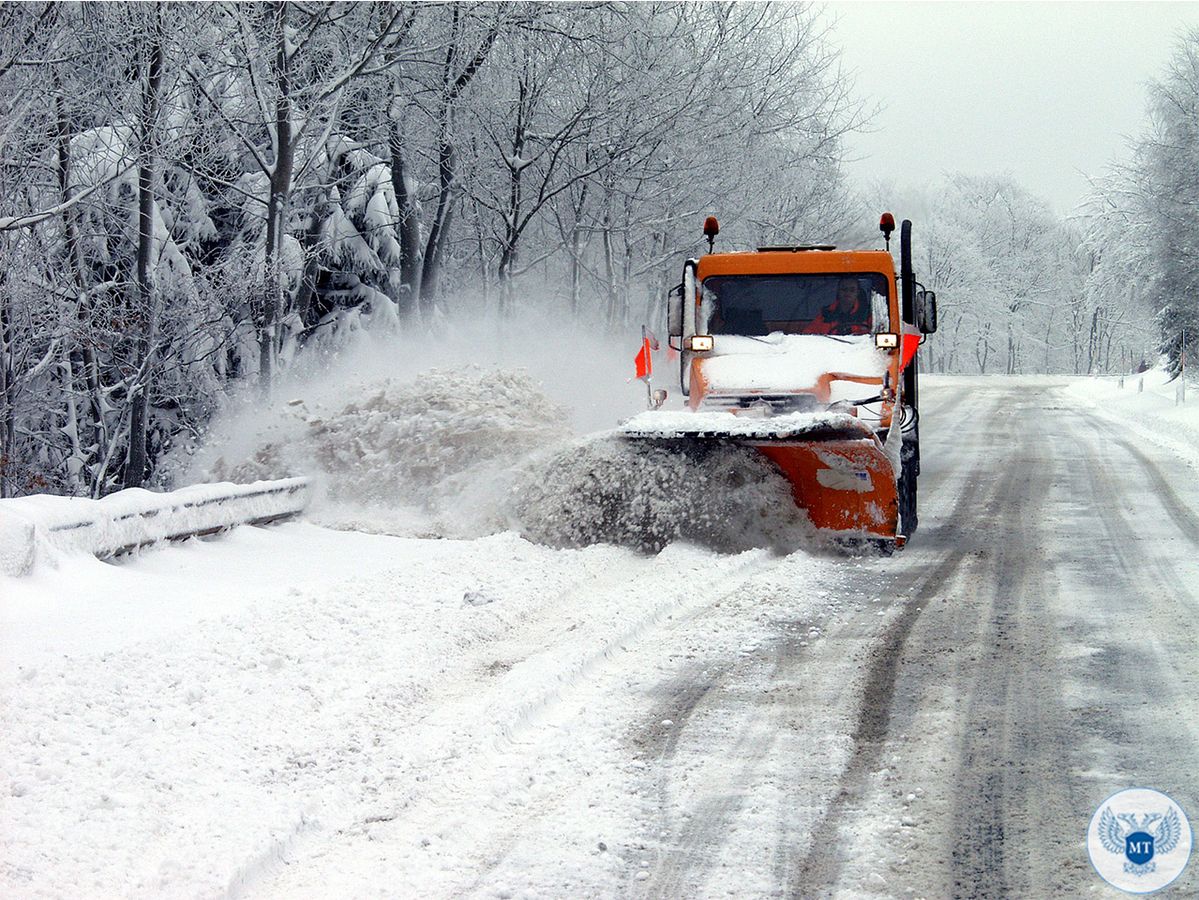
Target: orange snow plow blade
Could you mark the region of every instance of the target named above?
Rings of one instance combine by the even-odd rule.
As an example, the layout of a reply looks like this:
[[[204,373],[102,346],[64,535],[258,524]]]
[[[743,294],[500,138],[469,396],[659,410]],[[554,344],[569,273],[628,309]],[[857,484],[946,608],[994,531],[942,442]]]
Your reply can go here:
[[[894,470],[876,440],[870,437],[839,439],[810,443],[757,443],[751,444],[776,465],[791,484],[793,496],[798,506],[806,511],[815,528],[846,536],[878,539],[903,544],[903,537],[898,535],[898,503]]]

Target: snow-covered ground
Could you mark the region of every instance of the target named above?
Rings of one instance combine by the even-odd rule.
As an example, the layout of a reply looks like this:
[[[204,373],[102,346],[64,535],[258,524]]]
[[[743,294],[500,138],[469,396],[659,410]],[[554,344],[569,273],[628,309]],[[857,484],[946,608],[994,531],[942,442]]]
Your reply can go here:
[[[506,534],[471,541],[421,540],[357,534],[297,524],[244,529],[218,539],[157,550],[114,565],[80,558],[25,580],[4,583],[1,759],[5,759],[3,885],[13,896],[190,896],[265,889],[282,897],[339,883],[341,896],[396,892],[454,893],[466,889],[499,851],[484,840],[503,821],[513,826],[563,788],[587,786],[553,828],[572,864],[507,873],[515,885],[559,893],[633,879],[649,862],[635,853],[644,799],[626,785],[645,765],[627,752],[625,731],[660,700],[650,690],[662,673],[712,655],[766,665],[782,618],[795,642],[817,641],[823,622],[845,609],[837,563],[753,551],[726,556],[678,544],[651,558],[609,546],[557,552]],[[293,884],[266,889],[314,849],[327,858]],[[386,874],[358,860],[359,843],[387,839]],[[796,605],[790,592],[803,584],[809,598]],[[669,626],[669,647],[653,639]]]
[[[1184,392],[1180,379],[1172,379],[1161,369],[1153,369],[1142,374],[1072,379],[1067,393],[1071,397],[1091,404],[1097,413],[1111,419],[1124,432],[1151,442],[1191,462],[1199,470],[1199,385],[1191,373]]]
[[[1102,380],[927,378],[923,384],[922,531],[896,558],[834,556],[819,549],[723,551],[679,541],[652,555],[608,544],[560,549],[503,530],[463,539],[394,536],[299,522],[153,549],[111,564],[69,555],[23,579],[0,579],[0,896],[309,896],[1046,896],[1100,893],[1080,840],[1098,800],[1132,783],[1167,791],[1195,818],[1199,663],[1192,650],[1199,631],[1199,486],[1170,446],[1197,418],[1148,380],[1144,395]],[[1180,896],[1199,887],[1192,871],[1174,885]],[[770,500],[765,481],[752,502]]]

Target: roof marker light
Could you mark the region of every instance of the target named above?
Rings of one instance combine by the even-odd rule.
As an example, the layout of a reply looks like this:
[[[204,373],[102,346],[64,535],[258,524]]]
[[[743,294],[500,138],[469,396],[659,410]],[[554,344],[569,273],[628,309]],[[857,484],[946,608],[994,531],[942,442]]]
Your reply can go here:
[[[708,240],[709,252],[713,252],[714,241],[719,232],[719,224],[716,216],[709,216],[704,220],[703,233]]]
[[[890,236],[895,228],[895,220],[893,216],[890,212],[884,212],[880,219],[880,230],[883,234],[887,244],[887,248],[889,251],[889,242]]]

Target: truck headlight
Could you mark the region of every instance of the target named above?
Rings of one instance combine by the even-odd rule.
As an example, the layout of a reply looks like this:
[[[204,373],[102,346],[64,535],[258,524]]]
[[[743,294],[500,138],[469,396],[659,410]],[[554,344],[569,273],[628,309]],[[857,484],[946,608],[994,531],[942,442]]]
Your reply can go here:
[[[882,349],[895,349],[898,345],[898,335],[894,333],[879,333],[875,335],[876,347]]]
[[[704,352],[711,351],[714,346],[714,340],[712,336],[708,335],[694,335],[688,339],[688,349],[694,352]]]

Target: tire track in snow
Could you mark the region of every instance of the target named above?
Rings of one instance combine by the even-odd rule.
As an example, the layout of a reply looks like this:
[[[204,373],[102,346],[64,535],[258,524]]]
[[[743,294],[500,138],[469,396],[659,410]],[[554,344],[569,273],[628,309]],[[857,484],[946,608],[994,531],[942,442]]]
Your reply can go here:
[[[638,757],[653,753],[658,765],[673,757],[687,722],[712,694],[719,693],[736,668],[736,662],[718,664],[692,663],[684,671],[653,692],[659,699],[645,720],[650,724],[636,731],[629,742],[638,749]],[[629,891],[641,895],[676,897],[688,895],[680,892],[681,886],[701,870],[702,848],[712,846],[709,836],[720,829],[706,824],[729,822],[743,803],[745,795],[741,782],[735,782],[726,793],[707,799],[682,829],[685,841],[695,852],[690,855],[691,865],[676,868],[655,863],[648,881],[625,886]],[[775,571],[794,557],[771,557],[738,569],[740,575],[706,585],[704,592],[710,599],[667,617],[660,630],[678,635],[698,622],[717,616],[728,601],[744,600],[746,593],[753,594],[755,582],[761,580],[768,582]],[[747,728],[738,739],[737,750],[743,760],[761,760],[769,751],[774,741],[774,730],[760,730],[751,734]],[[473,894],[481,890],[488,878],[505,862],[505,857],[521,836],[515,830],[505,838],[505,851],[481,872],[465,893]],[[657,791],[659,811],[667,810],[664,780],[659,777]],[[625,864],[641,869],[643,864],[637,853],[625,853]],[[664,814],[662,822],[669,825],[669,816]],[[752,566],[753,572],[747,576],[743,574]]]
[[[962,489],[931,535],[922,531],[919,536],[926,543],[947,548],[932,570],[916,580],[916,587],[879,641],[866,676],[858,718],[853,734],[852,754],[834,798],[811,835],[836,836],[853,808],[860,804],[870,773],[877,765],[889,727],[891,708],[904,647],[919,617],[937,591],[954,576],[972,549],[962,546],[957,532],[964,516],[976,509],[978,496],[987,485],[982,464],[977,461],[964,477]],[[845,863],[843,853],[814,844],[795,867],[787,888],[788,896],[805,897],[831,892]],[[992,485],[987,505],[994,504],[1003,490]],[[919,565],[914,558],[901,572]]]
[[[1045,425],[1052,445],[1082,448],[1060,470],[1047,511],[1067,520],[1066,541],[1045,544],[1044,576],[1059,578],[1063,590],[1046,593],[1045,603],[1032,606],[1023,623],[1029,633],[1013,649],[1041,648],[1041,652],[1008,654],[1018,669],[1031,673],[1022,680],[1024,709],[1033,710],[1051,700],[1039,720],[1025,712],[1022,721],[1034,721],[1017,761],[1035,763],[1033,770],[1019,769],[1016,784],[1025,796],[1009,819],[1008,845],[1020,851],[1007,885],[1013,895],[1075,896],[1092,883],[1090,867],[1068,830],[1083,828],[1096,802],[1131,783],[1177,784],[1180,761],[1197,757],[1196,727],[1180,728],[1179,711],[1191,707],[1190,723],[1197,719],[1192,687],[1199,682],[1193,661],[1194,623],[1178,613],[1195,610],[1193,595],[1167,561],[1144,542],[1145,528],[1135,527],[1126,514],[1140,509],[1136,484],[1112,468],[1110,433],[1089,418],[1073,412]],[[1080,439],[1080,433],[1094,432],[1094,440]]]
[[[1186,659],[1191,649],[1199,645],[1199,592],[1174,569],[1173,558],[1167,559],[1147,545],[1141,552],[1133,553],[1132,548],[1138,544],[1144,529],[1133,525],[1121,510],[1129,507],[1113,486],[1127,483],[1127,478],[1118,476],[1108,462],[1092,458],[1090,484],[1095,496],[1105,501],[1098,505],[1109,540],[1106,545],[1120,569],[1120,578],[1127,586],[1125,597],[1137,597],[1157,609],[1157,617],[1171,621],[1172,634],[1168,636],[1180,647],[1176,658]],[[1124,439],[1116,439],[1115,443],[1132,456],[1154,490],[1153,494],[1183,537],[1199,549],[1199,517],[1180,499],[1158,464]],[[1149,567],[1155,579],[1154,590],[1146,591],[1134,581],[1134,576]],[[1109,435],[1092,423],[1103,444]],[[1128,467],[1121,465],[1120,472],[1126,471]]]
[[[371,883],[418,888],[405,880],[405,860],[420,852],[416,837],[456,824],[454,867],[440,870],[448,882],[438,887],[420,885],[434,893],[468,894],[481,888],[493,870],[500,866],[537,809],[524,807],[519,814],[505,811],[523,805],[530,779],[536,777],[550,796],[538,798],[537,810],[553,808],[555,793],[571,789],[543,770],[539,735],[578,714],[565,709],[576,688],[594,682],[609,661],[634,648],[662,628],[702,613],[705,608],[736,592],[749,574],[773,568],[779,563],[760,550],[742,554],[741,560],[715,557],[711,572],[693,562],[687,568],[688,578],[655,579],[652,585],[637,584],[642,568],[659,564],[656,559],[623,574],[617,586],[606,582],[597,589],[622,595],[621,615],[606,616],[597,623],[580,616],[578,623],[582,627],[563,628],[561,619],[551,619],[546,626],[554,639],[543,645],[537,633],[527,636],[531,653],[497,677],[475,666],[477,680],[457,686],[456,698],[442,696],[429,701],[437,705],[412,736],[414,744],[426,733],[435,737],[416,761],[414,771],[425,772],[420,783],[402,785],[403,790],[377,814],[334,837],[332,847],[307,854],[314,863],[304,871],[296,866],[266,887],[270,895],[317,894],[320,883],[344,882],[353,894],[353,883],[366,891]],[[590,601],[589,587],[580,587],[559,605],[570,611],[600,605]],[[361,861],[370,856],[371,840],[396,852],[366,867]],[[701,596],[689,580],[698,577],[710,586]],[[519,790],[522,802],[517,806],[504,798]],[[488,748],[488,752],[475,756],[468,748]],[[487,811],[480,809],[480,798],[486,798]]]
[[[977,535],[979,548],[930,614],[920,621],[918,636],[904,652],[904,716],[890,736],[893,772],[874,789],[875,814],[911,812],[896,831],[890,866],[918,894],[967,897],[1056,896],[1055,886],[1072,876],[1077,786],[1067,775],[1072,717],[1063,700],[1055,606],[1060,589],[1045,524],[1064,465],[1058,446],[1072,446],[1057,435],[1058,420],[1044,417],[1037,396],[1008,390],[1001,429],[989,428],[986,458],[999,477],[994,498],[976,516],[958,522],[961,536]]]
[[[1049,588],[1043,582],[1037,539],[1038,505],[1044,502],[1053,473],[1031,451],[1025,436],[1007,466],[993,517],[993,534],[999,539],[985,583],[991,599],[981,621],[980,638],[974,645],[978,656],[966,704],[962,740],[958,752],[956,794],[951,823],[953,895],[1002,898],[1022,894],[1029,885],[1012,883],[1008,837],[1015,831],[1032,831],[1023,820],[1031,782],[1042,792],[1055,793],[1054,764],[1046,766],[1044,742],[1059,746],[1046,726],[1054,716],[1056,687],[1042,667],[1051,655],[1038,633],[1046,628],[1041,604]]]
[[[977,399],[976,396],[960,389],[953,390],[938,386],[932,389],[924,391],[921,400],[920,420],[933,419],[946,419],[969,399]],[[934,401],[932,405],[927,405],[931,394]]]
[[[752,707],[732,740],[722,740],[720,749],[708,748],[737,763],[734,775],[714,792],[703,796],[677,820],[671,791],[675,774],[671,764],[687,726],[702,703],[707,711],[725,711],[747,697],[735,695],[760,681],[777,686],[798,664],[803,655],[800,635],[808,633],[808,622],[790,621],[776,623],[782,634],[769,646],[770,670],[764,676],[748,670],[757,668],[757,662],[745,659],[717,664],[695,663],[658,687],[655,692],[661,699],[651,712],[651,726],[642,733],[651,737],[662,734],[656,761],[657,822],[672,841],[658,850],[642,892],[649,898],[671,898],[702,895],[705,880],[737,819],[788,727],[787,718],[795,713],[794,699],[769,697],[760,702],[747,701]]]
[[[1158,464],[1153,461],[1137,447],[1125,439],[1116,437],[1115,442],[1133,457],[1139,464],[1156,488],[1157,497],[1172,520],[1193,545],[1199,546],[1199,516],[1179,498],[1170,482],[1162,472]]]
[[[868,776],[878,762],[887,730],[900,656],[903,647],[926,602],[926,588],[950,578],[962,563],[966,552],[954,551],[945,556],[937,567],[905,602],[902,610],[881,637],[866,677],[857,723],[852,736],[853,747],[848,765],[840,779],[840,784],[828,808],[812,831],[812,837],[823,835],[833,837],[838,834],[851,806],[858,806]],[[787,895],[793,897],[817,896],[819,891],[830,891],[835,884],[845,861],[838,850],[814,844],[794,868],[787,887]],[[961,499],[966,503],[973,498],[974,491],[970,491]],[[791,853],[800,854],[802,850],[794,848]],[[834,848],[841,842],[833,840]]]
[[[1178,778],[1180,761],[1195,758],[1195,741],[1179,735],[1180,715],[1198,682],[1186,648],[1193,648],[1191,622],[1177,618],[1192,596],[1167,558],[1140,542],[1146,529],[1134,527],[1123,512],[1138,507],[1127,475],[1118,478],[1106,461],[1115,445],[1109,434],[1076,414],[1021,418],[1019,435],[996,436],[996,469],[1009,473],[991,533],[995,547],[962,570],[954,597],[921,620],[905,656],[899,719],[891,722],[894,773],[874,788],[871,808],[859,812],[858,824],[878,816],[917,784],[930,789],[914,806],[912,828],[874,829],[875,844],[858,844],[858,859],[885,843],[894,882],[926,896],[1072,896],[1086,890],[1093,875],[1076,839],[1094,804],[1139,772]],[[1175,648],[1150,630],[1129,598],[1140,598],[1155,610],[1151,618],[1181,631]],[[947,770],[939,732],[957,736],[959,754]],[[1168,660],[1187,663],[1181,673],[1160,668]],[[1099,440],[1081,434],[1078,424],[1090,424]],[[971,587],[988,605],[966,599]]]
[[[826,884],[824,892],[877,890],[888,881],[876,870],[894,841],[926,845],[906,855],[920,860],[916,881],[932,895],[987,896],[1007,894],[1004,836],[1010,816],[1023,800],[1010,774],[1012,746],[1022,740],[1022,720],[1042,721],[1041,710],[1020,703],[1019,686],[1026,673],[1014,675],[1004,655],[1009,646],[1028,637],[1021,626],[1030,540],[1005,548],[1011,523],[1020,521],[1019,510],[1042,493],[1044,474],[1027,471],[1027,445],[1015,410],[1007,408],[1004,415],[984,418],[986,444],[978,455],[979,465],[1003,474],[989,482],[989,497],[982,505],[959,507],[949,519],[947,535],[964,562],[930,592],[921,591],[921,604],[928,612],[916,621],[898,655],[888,720],[878,730],[874,765],[886,767],[862,774],[860,793],[846,815],[847,841],[856,848],[857,868],[847,871],[837,865],[837,884]],[[904,781],[910,788],[930,783],[931,793],[922,801],[930,813],[922,824],[905,813],[915,794],[902,803]],[[973,473],[974,480],[988,481],[985,470]]]
[[[1122,510],[1126,505],[1114,485],[1128,483],[1117,479],[1110,465],[1102,460],[1092,460],[1090,479],[1107,538],[1102,548],[1113,555],[1118,571],[1111,573],[1119,586],[1113,589],[1111,578],[1096,579],[1095,591],[1112,597],[1102,609],[1105,628],[1087,635],[1088,642],[1103,646],[1095,658],[1096,675],[1101,675],[1109,693],[1122,697],[1118,703],[1104,704],[1104,742],[1118,744],[1122,757],[1118,768],[1150,770],[1168,778],[1174,760],[1199,758],[1199,704],[1191,702],[1192,712],[1181,730],[1176,721],[1164,721],[1147,715],[1152,712],[1185,708],[1199,686],[1199,670],[1193,651],[1199,644],[1199,608],[1194,583],[1183,580],[1171,561],[1147,545],[1139,546],[1144,528],[1133,525]],[[1199,546],[1199,522],[1173,491],[1157,464],[1120,439],[1116,443],[1142,465],[1143,473],[1174,525],[1195,546]],[[1149,728],[1156,733],[1152,741],[1134,740],[1133,735],[1142,734]],[[1121,645],[1121,636],[1136,638]],[[1115,726],[1117,719],[1129,720],[1123,725]],[[1144,576],[1152,577],[1151,590]]]
[[[741,730],[730,749],[730,756],[738,760],[739,768],[737,776],[719,792],[706,796],[691,810],[685,825],[675,830],[676,839],[669,853],[659,853],[645,888],[645,896],[657,898],[673,898],[695,896],[700,893],[704,877],[713,861],[713,854],[722,844],[730,826],[747,799],[748,788],[756,771],[773,749],[778,730],[753,719]],[[664,795],[658,799],[663,813],[670,807]],[[668,817],[662,824],[670,824]]]

